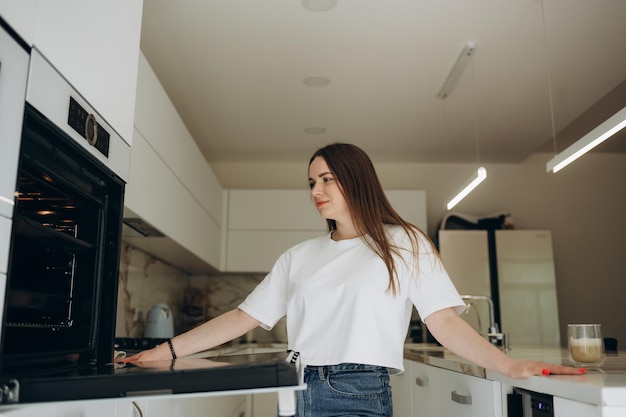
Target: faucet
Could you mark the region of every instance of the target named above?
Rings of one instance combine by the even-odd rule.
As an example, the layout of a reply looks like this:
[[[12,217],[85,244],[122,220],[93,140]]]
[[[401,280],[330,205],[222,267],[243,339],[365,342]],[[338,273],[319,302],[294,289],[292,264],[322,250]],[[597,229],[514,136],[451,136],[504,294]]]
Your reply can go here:
[[[489,326],[487,336],[488,339],[492,344],[497,346],[504,345],[504,349],[508,350],[508,339],[507,335],[501,332],[498,325],[495,321],[494,305],[492,300],[489,296],[481,295],[461,295],[461,297],[467,304],[471,305],[473,301],[483,301],[487,302],[489,309]]]

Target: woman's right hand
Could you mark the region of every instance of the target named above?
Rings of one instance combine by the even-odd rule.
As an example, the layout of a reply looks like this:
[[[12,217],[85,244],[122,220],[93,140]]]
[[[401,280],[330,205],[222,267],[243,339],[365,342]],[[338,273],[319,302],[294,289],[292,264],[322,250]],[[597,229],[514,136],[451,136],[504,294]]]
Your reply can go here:
[[[117,362],[121,362],[128,363],[133,362],[156,361],[163,361],[172,360],[172,355],[166,342],[151,349],[145,350],[128,357],[123,358],[116,361]]]
[[[235,308],[196,327],[171,339],[176,356],[181,357],[212,348],[241,336],[260,325],[260,322],[238,308]],[[126,362],[171,361],[174,355],[167,342],[159,345],[152,349],[146,350],[126,358],[115,361],[117,362]]]

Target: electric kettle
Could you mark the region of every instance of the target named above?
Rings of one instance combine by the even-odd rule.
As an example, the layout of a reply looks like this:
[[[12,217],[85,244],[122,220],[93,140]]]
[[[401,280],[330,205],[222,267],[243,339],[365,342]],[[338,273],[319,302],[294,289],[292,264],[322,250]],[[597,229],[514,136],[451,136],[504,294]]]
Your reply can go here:
[[[144,333],[144,337],[149,338],[172,338],[174,335],[174,330],[172,313],[170,307],[164,303],[160,303],[152,306],[149,311],[146,320],[146,324]]]

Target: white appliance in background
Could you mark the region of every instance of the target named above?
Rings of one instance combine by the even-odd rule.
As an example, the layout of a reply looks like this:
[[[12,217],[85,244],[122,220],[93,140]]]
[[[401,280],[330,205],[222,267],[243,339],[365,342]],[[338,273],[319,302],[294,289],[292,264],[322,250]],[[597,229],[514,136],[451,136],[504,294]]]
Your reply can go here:
[[[557,303],[556,283],[553,256],[551,232],[546,230],[497,230],[490,232],[483,230],[440,230],[438,234],[439,248],[444,264],[452,280],[461,294],[490,296],[496,304],[496,317],[501,331],[508,334],[510,346],[537,346],[560,347],[560,336]],[[488,326],[488,306],[475,304],[470,307],[463,317],[483,334]],[[493,233],[491,255],[489,233]],[[497,293],[493,294],[492,287],[497,289]],[[490,265],[497,269],[492,271]],[[498,285],[492,284],[493,279]]]
[[[152,306],[149,311],[146,320],[146,324],[144,336],[148,338],[170,338],[174,337],[174,330],[172,313],[170,307],[164,303],[160,303]]]

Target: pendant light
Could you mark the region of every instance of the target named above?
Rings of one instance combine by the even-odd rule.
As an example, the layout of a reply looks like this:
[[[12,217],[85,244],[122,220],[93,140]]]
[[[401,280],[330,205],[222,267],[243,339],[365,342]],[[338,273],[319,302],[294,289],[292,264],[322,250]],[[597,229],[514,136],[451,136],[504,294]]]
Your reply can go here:
[[[618,132],[626,127],[626,106],[592,130],[560,153],[554,156],[551,160],[547,162],[546,171],[555,173],[603,142]]]
[[[475,98],[475,89],[473,65],[473,56],[476,46],[474,42],[468,42],[463,49],[449,74],[439,92],[438,97],[444,100],[448,97],[456,82],[464,70],[468,63],[472,63],[472,93]],[[478,186],[487,176],[487,172],[485,168],[481,166],[476,172],[476,176],[469,179],[460,190],[446,205],[447,210],[451,210],[455,206]],[[479,161],[479,148],[477,127],[476,109],[474,105],[474,134],[476,143],[477,161]]]
[[[454,207],[484,180],[487,176],[487,172],[485,168],[481,166],[478,169],[475,177],[470,179],[454,197],[448,202],[446,206],[447,210],[450,210]]]
[[[546,172],[551,172],[556,173],[618,132],[626,127],[626,107],[624,107],[560,153],[556,153],[556,130],[554,118],[554,106],[552,94],[552,89],[551,74],[548,61],[548,49],[545,11],[543,0],[541,0],[541,6],[544,41],[544,51],[546,58],[546,65],[548,81],[548,87],[552,125],[552,132],[555,155],[546,165]]]

